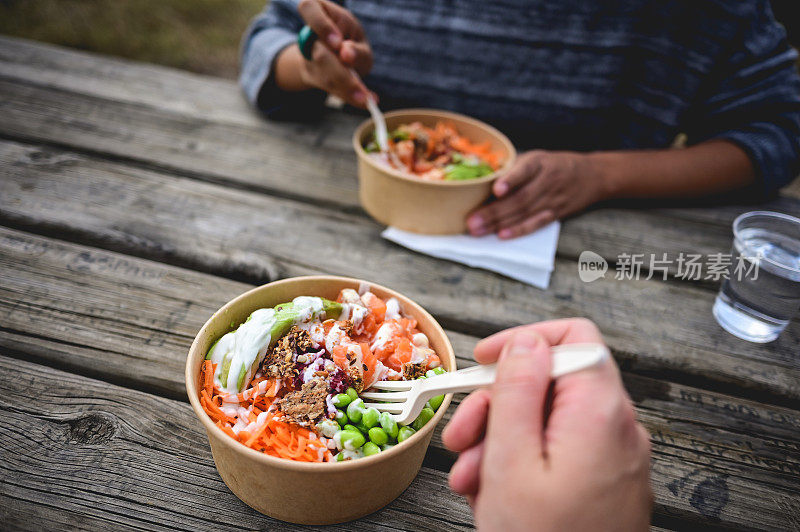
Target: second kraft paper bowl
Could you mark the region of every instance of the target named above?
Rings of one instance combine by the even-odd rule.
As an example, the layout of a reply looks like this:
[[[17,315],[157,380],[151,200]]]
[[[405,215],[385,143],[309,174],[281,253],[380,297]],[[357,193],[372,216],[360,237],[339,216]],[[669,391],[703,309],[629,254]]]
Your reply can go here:
[[[516,150],[508,138],[498,130],[482,122],[457,113],[428,109],[408,109],[385,113],[385,120],[390,131],[400,125],[418,121],[426,126],[433,127],[440,121],[451,123],[459,133],[477,143],[489,142],[492,149],[504,155],[504,164],[497,172],[477,179],[458,181],[426,181],[402,171],[391,168],[374,160],[363,148],[364,143],[375,128],[371,119],[364,122],[355,131],[352,141],[358,160],[359,197],[364,210],[377,221],[406,231],[422,234],[459,234],[466,231],[466,216],[490,197],[492,184],[499,172],[510,167],[516,159]]]
[[[376,455],[346,462],[304,463],[269,456],[247,447],[227,435],[207,416],[199,401],[199,377],[202,361],[214,341],[240,324],[256,309],[275,306],[301,295],[309,295],[335,299],[343,288],[357,289],[364,283],[380,298],[397,298],[403,311],[418,321],[418,329],[426,335],[448,372],[456,369],[455,355],[445,332],[432,316],[412,300],[390,289],[358,279],[330,276],[310,276],[286,279],[267,284],[244,293],[220,308],[201,328],[188,353],[185,371],[187,393],[193,409],[207,433],[214,461],[220,476],[235,495],[257,511],[281,520],[302,524],[330,524],[353,520],[373,512],[390,503],[408,487],[419,471],[435,427],[442,418],[453,396],[449,393],[430,421],[406,441]]]

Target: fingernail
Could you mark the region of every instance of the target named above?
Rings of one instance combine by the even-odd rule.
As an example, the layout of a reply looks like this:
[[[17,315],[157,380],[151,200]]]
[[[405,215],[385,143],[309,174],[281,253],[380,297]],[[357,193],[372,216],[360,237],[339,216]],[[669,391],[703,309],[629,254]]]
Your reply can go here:
[[[503,196],[508,190],[508,185],[504,183],[497,183],[495,187],[495,192],[496,196]]]
[[[353,100],[358,103],[365,103],[366,99],[366,95],[360,90],[355,90],[353,94]]]
[[[513,235],[511,230],[507,229],[504,229],[500,231],[499,230],[498,237],[502,239],[511,238]]]
[[[506,348],[501,353],[501,358],[507,357],[530,356],[530,353],[538,347],[539,343],[543,341],[540,335],[530,332],[517,332],[509,341],[509,343]]]
[[[341,36],[339,34],[335,33],[330,33],[328,36],[328,40],[329,44],[335,48],[336,48],[341,44],[342,40]]]
[[[472,231],[477,231],[483,229],[484,225],[484,221],[482,217],[477,215],[471,217],[468,221],[468,225]]]

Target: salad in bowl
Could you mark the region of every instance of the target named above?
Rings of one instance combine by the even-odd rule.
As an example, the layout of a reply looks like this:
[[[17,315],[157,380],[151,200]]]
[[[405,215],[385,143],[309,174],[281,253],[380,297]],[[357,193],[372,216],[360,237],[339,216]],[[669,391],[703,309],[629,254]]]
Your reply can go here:
[[[404,171],[423,180],[432,181],[462,181],[481,178],[494,173],[504,162],[503,154],[493,148],[489,141],[477,143],[459,133],[455,125],[449,121],[438,121],[431,128],[418,121],[400,125],[389,133],[387,153],[381,152],[374,138],[365,144],[364,149],[375,160],[391,168]]]
[[[306,462],[347,461],[380,453],[405,440],[428,422],[445,397],[434,397],[412,425],[399,427],[391,415],[365,406],[359,394],[381,380],[405,380],[428,377],[443,371],[440,360],[414,318],[404,315],[396,298],[382,299],[367,289],[360,293],[350,287],[340,290],[336,301],[304,294],[274,307],[255,310],[236,330],[226,333],[210,347],[202,365],[200,400],[205,412],[223,432],[247,447],[274,457]]]
[[[490,125],[460,114],[432,109],[406,109],[388,112],[384,115],[389,135],[387,152],[381,152],[375,142],[374,124],[368,119],[355,130],[352,141],[358,162],[359,199],[366,212],[378,222],[406,231],[423,234],[458,234],[466,231],[466,216],[492,196],[492,184],[500,173],[512,167],[516,159],[516,149],[507,137]]]
[[[438,372],[456,370],[455,356],[447,335],[435,319],[413,300],[391,289],[356,279],[322,275],[284,279],[255,288],[226,303],[201,327],[188,353],[185,371],[188,398],[194,412],[206,432],[217,471],[232,492],[249,506],[272,517],[301,524],[333,524],[358,518],[382,508],[403,492],[418,474],[435,428],[449,406],[452,394],[433,398],[415,421],[401,427],[373,409],[366,408],[360,395],[378,380],[425,378]]]

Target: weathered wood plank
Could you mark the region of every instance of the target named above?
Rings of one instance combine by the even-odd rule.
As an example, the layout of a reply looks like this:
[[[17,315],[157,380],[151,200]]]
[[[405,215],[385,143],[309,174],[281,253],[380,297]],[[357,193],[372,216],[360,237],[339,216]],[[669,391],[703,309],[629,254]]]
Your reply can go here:
[[[31,358],[134,387],[183,397],[182,364],[193,334],[217,307],[250,286],[240,283],[131,257],[0,228],[0,265],[8,280],[0,290],[0,347],[11,350],[19,357]],[[777,501],[800,489],[795,478],[800,471],[800,414],[795,411],[763,405],[694,388],[628,374],[624,377],[641,419],[654,436],[654,480],[660,513],[704,523],[712,507],[702,505],[694,495],[700,482],[723,476],[730,501],[720,510],[726,522],[741,525],[765,495]],[[448,332],[461,354],[470,354],[476,338]],[[432,445],[435,452],[445,458],[438,427]],[[463,366],[475,363],[465,356],[458,363]],[[189,292],[197,299],[187,307],[186,298]]]
[[[203,77],[143,66],[141,76],[151,81],[131,82],[131,87],[122,88],[136,66],[67,51],[0,41],[0,71],[8,78],[0,83],[5,102],[5,120],[2,131],[8,136],[65,145],[213,181],[314,202],[338,205],[359,213],[354,156],[348,139],[360,118],[342,113],[330,114],[316,124],[280,124],[249,117],[233,83],[214,80],[205,84]],[[715,212],[717,208],[687,209],[599,209],[566,221],[559,246],[561,256],[574,258],[587,248],[614,262],[621,253],[667,254],[673,260],[681,253],[709,254],[729,251],[731,241],[730,222],[736,214],[755,208],[751,204],[723,207],[719,216],[698,221],[695,212]],[[758,207],[800,214],[800,201],[785,199]],[[206,87],[196,94],[181,96],[179,87],[191,84]],[[218,112],[209,115],[204,108],[214,105]],[[232,119],[222,117],[228,110]],[[91,81],[81,84],[81,76]]]
[[[192,271],[0,228],[0,269],[3,273],[3,282],[0,286],[0,327],[3,333],[0,343],[6,349],[28,354],[64,369],[69,369],[127,386],[185,400],[185,389],[182,376],[185,356],[195,335],[204,322],[224,303],[253,286],[247,284]],[[474,339],[451,331],[450,335],[460,353],[471,355]],[[66,344],[72,347],[69,358],[60,356]]]
[[[345,126],[344,114],[336,114],[336,118],[313,126],[263,121],[250,127],[207,119],[137,104],[108,100],[11,82],[0,77],[3,119],[0,131],[1,135],[80,147],[84,150],[113,157],[134,160],[152,166],[251,189],[313,199],[342,206],[357,206],[355,163],[352,149],[331,146],[324,142],[332,128]],[[350,117],[350,133],[361,119]]]
[[[279,530],[313,529],[291,525],[262,516],[242,503],[227,489],[215,470],[204,432],[187,404],[120,387],[0,355],[0,453],[0,498],[3,502],[3,522],[18,529],[39,530],[54,526],[98,530],[111,528],[188,530],[260,528]],[[340,530],[470,529],[472,515],[465,501],[447,491],[445,474],[424,467],[409,489],[386,508],[360,520],[340,526]],[[430,512],[433,499],[436,511]]]
[[[262,121],[244,100],[236,81],[192,73],[187,71],[66,48],[40,42],[4,36],[0,36],[0,71],[2,75],[56,89],[68,91],[180,113],[218,122],[258,127]]]
[[[740,387],[777,401],[797,402],[800,397],[800,362],[794,354],[800,337],[800,327],[794,322],[779,340],[766,346],[741,342],[718,327],[710,312],[713,294],[684,283],[603,279],[588,284],[578,281],[572,261],[559,260],[547,293],[471,268],[410,253],[377,237],[378,228],[359,216],[327,210],[303,203],[251,194],[49,148],[43,149],[4,141],[0,145],[3,178],[0,182],[0,219],[38,231],[56,231],[81,241],[257,283],[281,277],[323,270],[372,280],[401,290],[424,304],[449,328],[482,334],[530,321],[575,315],[589,316],[600,325],[624,366],[632,371],[726,387]]]

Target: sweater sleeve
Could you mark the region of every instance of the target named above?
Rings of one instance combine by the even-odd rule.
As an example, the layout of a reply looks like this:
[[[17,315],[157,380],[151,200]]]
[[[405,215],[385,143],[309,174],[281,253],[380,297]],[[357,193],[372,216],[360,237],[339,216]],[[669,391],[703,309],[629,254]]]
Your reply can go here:
[[[751,3],[758,7],[746,15],[741,35],[733,41],[736,45],[722,63],[722,68],[706,98],[696,109],[689,132],[690,144],[712,139],[725,139],[738,145],[749,155],[757,175],[757,188],[765,197],[787,184],[800,173],[800,81],[796,64],[798,53],[788,45],[784,28],[774,20],[768,1]]]
[[[288,92],[281,89],[275,84],[273,73],[275,59],[282,50],[296,42],[297,35],[304,23],[297,10],[297,0],[272,0],[266,9],[253,20],[243,36],[241,51],[241,69],[239,80],[241,86],[248,101],[267,115],[273,118],[309,118],[319,113],[323,106],[325,95],[322,91],[314,90],[299,92]]]

